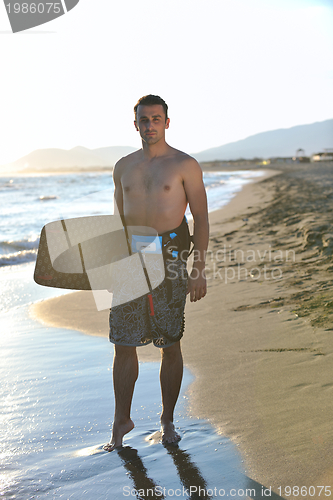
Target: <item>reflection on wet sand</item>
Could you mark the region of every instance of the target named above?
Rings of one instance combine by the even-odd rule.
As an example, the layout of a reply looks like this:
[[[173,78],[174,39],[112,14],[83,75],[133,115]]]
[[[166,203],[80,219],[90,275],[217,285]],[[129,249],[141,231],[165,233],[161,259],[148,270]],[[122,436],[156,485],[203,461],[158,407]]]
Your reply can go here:
[[[176,445],[165,446],[167,452],[172,458],[181,482],[185,489],[191,491],[190,499],[203,498],[211,498],[206,494],[207,488],[207,484],[197,466],[191,460],[191,456]],[[148,472],[143,463],[136,449],[127,446],[122,448],[117,449],[118,455],[122,458],[125,468],[129,473],[130,477],[133,481],[133,488],[138,491],[142,490],[146,492],[149,491],[156,492],[156,498],[165,498],[162,491],[156,488],[159,486],[148,476]],[[153,495],[149,498],[155,498]]]
[[[148,476],[148,472],[144,465],[142,460],[139,455],[137,450],[129,446],[116,448],[118,454],[123,461],[124,466],[133,482],[133,488],[138,491],[143,490],[146,492],[152,491],[155,492],[158,485]],[[157,497],[161,499],[165,498],[162,494]],[[150,498],[154,498],[154,496],[150,496]]]
[[[185,489],[190,489],[190,488],[196,492],[191,494],[191,499],[199,498],[210,498],[206,493],[208,488],[207,484],[200,471],[198,467],[192,461],[189,453],[179,448],[179,446],[168,446],[166,448],[168,453],[172,458],[177,470],[178,475],[181,482]],[[203,492],[200,494],[198,493]]]
[[[203,498],[210,499],[215,497],[218,489],[221,497],[221,491],[225,491],[225,496],[230,496],[228,491],[223,489],[209,487],[200,470],[187,451],[181,449],[178,444],[165,446],[168,455],[170,455],[176,468],[177,473],[183,487],[181,494],[187,492],[189,499],[194,500]],[[117,448],[118,454],[122,460],[124,466],[133,482],[133,489],[137,494],[137,498],[141,498],[146,496],[153,499],[162,499],[166,498],[163,493],[167,492],[167,488],[162,488],[148,475],[149,473],[136,449],[128,446]],[[283,500],[283,498],[263,485],[243,474],[240,475],[242,487],[235,488],[235,494],[233,498],[269,498],[272,500]]]

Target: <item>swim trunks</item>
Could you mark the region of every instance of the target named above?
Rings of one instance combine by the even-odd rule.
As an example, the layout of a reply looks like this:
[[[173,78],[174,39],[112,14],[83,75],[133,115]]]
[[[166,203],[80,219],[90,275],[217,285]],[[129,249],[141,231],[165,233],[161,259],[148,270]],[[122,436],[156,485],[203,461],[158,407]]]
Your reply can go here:
[[[109,319],[109,339],[113,344],[128,346],[142,346],[153,342],[156,347],[168,347],[180,340],[183,335],[185,324],[184,310],[186,301],[188,276],[186,266],[186,258],[189,251],[185,251],[185,259],[180,258],[184,255],[183,250],[189,248],[190,242],[184,241],[189,234],[185,218],[178,228],[161,235],[165,266],[165,278],[162,283],[151,291],[155,315],[151,317],[147,294],[129,302],[111,307]]]
[[[187,274],[186,265],[182,260],[177,260],[173,262],[167,262],[168,270],[171,276],[171,300],[168,300],[170,287],[166,279],[152,291],[152,297],[154,305],[155,317],[150,316],[149,311],[148,299],[147,294],[129,302],[111,308],[109,319],[109,340],[115,344],[127,346],[142,346],[153,342],[156,347],[167,347],[179,340],[183,335],[185,323],[184,312],[187,290]]]

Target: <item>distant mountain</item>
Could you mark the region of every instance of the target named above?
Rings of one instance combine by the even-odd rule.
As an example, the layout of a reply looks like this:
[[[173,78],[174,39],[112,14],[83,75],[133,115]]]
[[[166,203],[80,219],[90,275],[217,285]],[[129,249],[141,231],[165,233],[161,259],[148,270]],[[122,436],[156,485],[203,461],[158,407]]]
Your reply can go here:
[[[230,160],[242,158],[247,159],[255,158],[288,157],[294,156],[297,150],[303,148],[307,157],[326,148],[333,148],[333,119],[321,122],[317,122],[312,124],[296,126],[288,129],[281,129],[260,133],[241,140],[192,154],[199,162],[219,160]],[[39,149],[34,151],[12,163],[0,167],[0,173],[20,172],[24,173],[37,172],[50,172],[76,170],[112,167],[120,158],[134,152],[135,148],[127,146],[116,146],[91,149],[80,146],[67,150],[57,148]]]
[[[333,119],[321,122],[317,122],[312,124],[295,126],[288,129],[280,129],[264,132],[250,136],[244,139],[200,152],[192,155],[199,161],[229,160],[233,160],[241,158],[248,159],[256,158],[289,157],[295,156],[297,150],[301,148],[305,151],[305,156],[311,156],[313,153],[321,151],[325,148],[333,148]]]
[[[138,149],[139,148],[135,148],[127,146],[117,146],[115,147],[104,147],[92,150],[93,152],[101,158],[105,160],[108,164],[114,166],[115,164],[121,157],[125,156]]]
[[[66,170],[75,170],[105,167],[111,167],[123,156],[135,151],[135,148],[124,146],[117,146],[92,149],[93,150],[80,146],[67,150],[56,148],[39,149],[34,151],[12,163],[0,167],[0,172],[48,172]]]

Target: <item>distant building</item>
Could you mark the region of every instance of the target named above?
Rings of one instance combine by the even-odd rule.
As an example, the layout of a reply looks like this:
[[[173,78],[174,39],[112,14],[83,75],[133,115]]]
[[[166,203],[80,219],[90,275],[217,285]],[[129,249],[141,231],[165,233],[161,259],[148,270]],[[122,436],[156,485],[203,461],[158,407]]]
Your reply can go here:
[[[304,149],[300,148],[296,151],[296,157],[299,158],[305,157],[305,153]]]
[[[286,164],[292,163],[294,162],[294,158],[290,157],[271,157],[270,160],[271,163],[288,163]]]
[[[270,159],[266,159],[268,160],[263,160],[258,162],[257,165],[258,166],[263,166],[268,165],[272,162],[271,161]]]
[[[327,148],[322,152],[316,153],[311,156],[311,162],[326,161],[333,161],[333,148]]]

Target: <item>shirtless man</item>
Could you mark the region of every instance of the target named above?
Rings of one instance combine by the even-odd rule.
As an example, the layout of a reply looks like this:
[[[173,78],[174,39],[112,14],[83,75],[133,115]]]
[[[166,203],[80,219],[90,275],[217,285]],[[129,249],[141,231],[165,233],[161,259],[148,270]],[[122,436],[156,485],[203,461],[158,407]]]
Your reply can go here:
[[[190,293],[190,300],[195,302],[206,296],[205,259],[209,233],[206,195],[200,166],[192,157],[168,145],[165,140],[165,130],[169,128],[170,120],[167,116],[167,104],[158,96],[149,95],[140,99],[134,109],[135,113],[134,124],[142,139],[142,148],[118,161],[114,169],[115,200],[119,213],[124,216],[127,225],[138,225],[152,227],[160,234],[181,225],[188,202],[194,221],[194,239],[195,257],[192,270],[185,284],[184,301],[185,306],[186,293]],[[122,445],[123,436],[134,428],[134,424],[130,417],[130,411],[135,382],[138,376],[138,364],[136,345],[144,345],[139,342],[133,345],[125,339],[122,346],[116,339],[111,330],[112,308],[110,314],[110,340],[115,343],[115,354],[113,368],[113,375],[115,399],[115,413],[111,438],[110,442],[103,447],[107,452]],[[183,362],[179,340],[161,349],[161,361],[160,378],[162,398],[161,429],[163,444],[173,444],[181,439],[173,424],[173,415],[181,385],[183,370]]]

